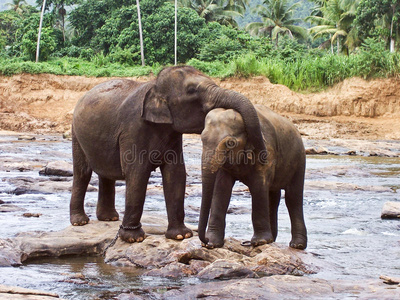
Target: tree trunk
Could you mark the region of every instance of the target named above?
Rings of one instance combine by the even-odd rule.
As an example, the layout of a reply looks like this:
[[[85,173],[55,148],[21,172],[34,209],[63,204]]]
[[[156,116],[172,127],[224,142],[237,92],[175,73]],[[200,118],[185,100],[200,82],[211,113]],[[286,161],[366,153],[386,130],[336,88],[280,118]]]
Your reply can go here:
[[[42,27],[44,12],[46,4],[46,0],[43,0],[43,3],[41,13],[39,26],[38,35],[37,45],[36,58],[36,64],[39,60],[40,45],[40,41],[41,35]]]
[[[177,9],[178,3],[177,5],[177,0],[175,0],[175,32],[174,49],[174,64],[177,65]]]
[[[395,3],[392,7],[392,17],[391,21],[390,36],[390,51],[391,53],[395,52],[395,39],[393,35],[394,20],[395,16],[395,10],[396,6]]]
[[[136,0],[137,6],[138,18],[139,32],[140,40],[141,56],[141,60],[142,66],[145,66],[144,52],[143,37],[142,31],[141,16],[139,0]]]
[[[63,3],[62,6],[62,24],[63,40],[65,45],[66,40],[65,31],[65,17],[66,11]]]
[[[339,56],[340,52],[340,38],[338,34],[337,39],[337,53]]]

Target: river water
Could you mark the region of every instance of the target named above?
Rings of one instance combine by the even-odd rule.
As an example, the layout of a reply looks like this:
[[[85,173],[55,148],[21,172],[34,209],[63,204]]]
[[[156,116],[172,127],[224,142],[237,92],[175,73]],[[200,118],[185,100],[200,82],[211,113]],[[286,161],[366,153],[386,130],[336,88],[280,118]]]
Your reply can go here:
[[[307,168],[304,198],[304,210],[309,242],[306,251],[313,254],[320,268],[318,273],[310,276],[327,279],[360,279],[377,278],[381,275],[400,276],[400,222],[393,220],[382,220],[380,216],[383,205],[388,201],[400,201],[400,158],[338,155],[307,156]],[[20,232],[37,231],[59,231],[69,226],[69,190],[60,188],[57,192],[48,192],[40,188],[50,180],[39,175],[38,170],[49,161],[63,160],[71,162],[71,143],[58,136],[40,136],[34,141],[18,141],[16,136],[0,134],[0,200],[5,203],[0,205],[0,238],[11,238]],[[134,290],[139,294],[148,289],[158,290],[199,283],[196,278],[185,278],[178,280],[142,276],[137,270],[104,264],[101,257],[66,257],[55,259],[44,259],[32,261],[19,267],[0,268],[0,284],[52,291],[67,299],[95,299],[101,296],[107,298],[107,292]],[[188,176],[186,207],[186,223],[197,225],[201,194],[200,166],[201,144],[199,137],[190,135],[185,137],[184,150]],[[227,221],[226,235],[247,241],[252,236],[250,195],[245,185],[239,183],[235,185]],[[165,207],[161,187],[161,174],[157,171],[151,175],[144,213],[165,215]],[[287,245],[290,240],[290,224],[283,198],[279,210],[279,230],[277,243]],[[88,215],[95,219],[96,191],[87,193],[85,205]],[[116,205],[121,215],[124,209],[124,185],[122,181],[117,188]],[[392,149],[400,153],[400,142],[390,142]],[[25,212],[42,214],[37,218],[22,217]],[[17,189],[21,183],[31,182],[30,189]],[[305,140],[306,148],[317,141]],[[70,185],[70,179],[63,179],[60,184]],[[97,186],[95,175],[91,185]],[[344,153],[349,149],[342,149]]]

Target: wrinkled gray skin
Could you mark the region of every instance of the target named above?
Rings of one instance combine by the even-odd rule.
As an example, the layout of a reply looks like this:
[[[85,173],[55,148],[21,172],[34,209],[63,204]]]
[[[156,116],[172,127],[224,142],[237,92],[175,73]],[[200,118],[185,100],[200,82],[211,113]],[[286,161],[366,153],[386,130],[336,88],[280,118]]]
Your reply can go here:
[[[125,229],[120,230],[120,237],[126,242],[140,242],[144,240],[145,234],[140,225],[148,180],[151,172],[158,167],[161,169],[169,225],[166,234],[166,238],[181,239],[192,237],[192,232],[184,224],[184,202],[186,175],[182,152],[182,133],[201,133],[204,127],[205,116],[212,109],[216,107],[232,108],[239,111],[245,121],[249,135],[259,152],[265,150],[259,123],[255,109],[248,99],[238,93],[220,88],[210,79],[192,67],[185,66],[167,68],[160,72],[156,80],[143,83],[121,79],[114,80],[98,85],[88,92],[77,104],[73,115],[72,136],[74,176],[70,206],[70,220],[73,225],[85,225],[90,221],[84,210],[84,196],[93,171],[99,175],[99,189],[97,209],[97,219],[105,221],[115,221],[120,218],[115,208],[115,180],[126,180],[126,197],[125,214],[122,223]]]
[[[257,111],[268,152],[267,164],[260,163],[246,132],[242,118],[237,112],[231,109],[227,110],[219,108],[209,112],[206,118],[205,127],[201,135],[203,145],[202,168],[203,191],[199,225],[199,238],[207,248],[222,247],[224,243],[225,227],[225,219],[235,181],[239,180],[248,186],[252,197],[252,220],[254,232],[251,242],[253,246],[257,246],[275,241],[278,232],[277,213],[281,195],[281,190],[285,189],[285,200],[290,216],[292,238],[290,242],[290,247],[304,249],[307,245],[307,234],[303,214],[303,193],[305,166],[305,151],[300,134],[291,122],[263,106],[256,105]]]

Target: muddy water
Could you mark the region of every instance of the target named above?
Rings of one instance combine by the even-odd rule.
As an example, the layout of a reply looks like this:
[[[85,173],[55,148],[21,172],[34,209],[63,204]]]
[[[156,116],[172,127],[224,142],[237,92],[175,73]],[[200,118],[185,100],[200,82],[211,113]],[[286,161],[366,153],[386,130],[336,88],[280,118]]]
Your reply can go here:
[[[400,274],[400,221],[381,220],[380,215],[383,204],[388,201],[400,201],[400,158],[352,156],[308,156],[304,208],[309,237],[308,252],[314,253],[321,268],[320,272],[314,276],[327,279],[357,279],[376,278],[383,274],[394,276]],[[71,161],[70,142],[57,137],[43,136],[34,141],[18,141],[16,136],[0,136],[0,199],[5,203],[0,205],[0,238],[9,238],[26,231],[57,231],[69,226],[68,214],[70,178],[59,179],[39,176],[38,170],[49,161],[60,160]],[[19,267],[0,268],[0,284],[13,285],[56,292],[65,299],[93,299],[111,291],[135,290],[139,293],[147,288],[157,288],[161,291],[176,286],[196,284],[198,279],[188,278],[176,280],[143,276],[136,270],[107,265],[99,257],[67,258],[35,260]],[[197,226],[198,212],[201,196],[200,167],[201,145],[198,137],[186,135],[184,148],[188,177],[186,208],[186,222]],[[227,220],[226,236],[231,236],[247,241],[252,236],[250,197],[247,188],[239,183],[235,187]],[[162,193],[160,172],[156,171],[151,176],[145,207],[145,213],[165,215],[165,207]],[[277,242],[286,245],[290,242],[290,224],[283,198],[279,210],[279,232]],[[97,191],[87,193],[85,205],[88,214],[94,219]],[[124,185],[122,181],[117,188],[116,207],[122,215],[124,208]],[[42,214],[37,218],[22,217],[24,213]],[[400,152],[400,143],[392,143],[394,149]],[[95,188],[98,182],[94,176],[91,183]],[[317,142],[306,140],[306,146]]]

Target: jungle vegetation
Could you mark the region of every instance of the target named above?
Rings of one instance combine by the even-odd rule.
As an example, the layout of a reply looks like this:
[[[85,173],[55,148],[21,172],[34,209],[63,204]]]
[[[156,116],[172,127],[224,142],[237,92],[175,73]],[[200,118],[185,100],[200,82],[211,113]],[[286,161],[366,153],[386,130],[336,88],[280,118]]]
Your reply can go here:
[[[359,76],[364,78],[397,76],[400,72],[400,59],[398,39],[400,35],[400,0],[178,0],[177,63],[191,65],[211,76],[217,77],[265,75],[271,82],[283,84],[295,90],[315,91],[330,86],[348,77]],[[46,0],[40,44],[40,63],[34,63],[35,59],[40,16],[43,0],[22,1],[18,0],[4,0],[0,4],[5,10],[0,11],[0,74],[7,76],[24,72],[95,76],[138,76],[158,73],[164,66],[174,64],[175,7],[174,1],[162,0]],[[141,66],[141,56],[138,11],[141,17],[145,66]],[[140,11],[136,6],[140,1]]]

